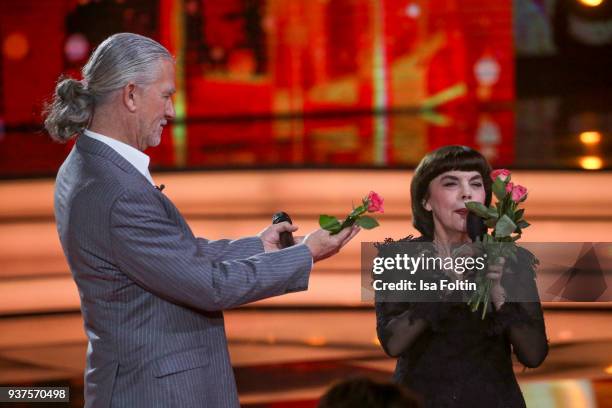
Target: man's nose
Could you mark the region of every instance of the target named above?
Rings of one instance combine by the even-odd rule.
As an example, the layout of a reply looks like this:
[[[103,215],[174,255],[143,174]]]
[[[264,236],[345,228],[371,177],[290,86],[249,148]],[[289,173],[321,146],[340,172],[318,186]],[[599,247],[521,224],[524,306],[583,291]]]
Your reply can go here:
[[[174,119],[176,115],[173,102],[172,103],[171,99],[166,109],[165,116],[166,114],[167,119]]]

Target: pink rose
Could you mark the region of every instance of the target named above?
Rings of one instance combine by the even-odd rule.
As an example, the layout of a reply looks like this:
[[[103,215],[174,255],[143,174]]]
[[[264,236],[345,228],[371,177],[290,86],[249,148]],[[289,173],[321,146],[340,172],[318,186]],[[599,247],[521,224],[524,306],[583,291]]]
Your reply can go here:
[[[366,199],[368,204],[367,211],[370,212],[378,212],[382,213],[384,212],[383,205],[383,198],[375,192],[371,191],[368,195]]]
[[[506,193],[511,193],[514,185],[512,184],[514,183],[510,182],[506,185],[505,189]]]
[[[509,170],[505,169],[497,169],[492,171],[490,175],[492,180],[494,181],[498,178],[499,178],[503,181],[505,181],[509,180],[511,173]]]
[[[515,185],[512,189],[512,200],[517,203],[523,201],[527,198],[528,190],[523,186],[519,185]]]

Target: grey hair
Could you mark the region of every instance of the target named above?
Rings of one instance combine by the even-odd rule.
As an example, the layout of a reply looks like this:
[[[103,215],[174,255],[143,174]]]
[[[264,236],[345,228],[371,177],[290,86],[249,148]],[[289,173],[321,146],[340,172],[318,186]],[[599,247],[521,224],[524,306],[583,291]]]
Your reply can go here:
[[[130,82],[145,85],[154,81],[158,77],[160,67],[158,63],[160,59],[174,60],[166,48],[152,39],[134,33],[118,33],[107,38],[97,47],[82,70],[83,80],[79,81],[71,78],[60,77],[58,81],[52,101],[45,109],[46,118],[44,123],[45,127],[52,138],[61,142],[65,142],[84,131],[90,123],[95,107],[103,103],[109,94],[122,88]]]

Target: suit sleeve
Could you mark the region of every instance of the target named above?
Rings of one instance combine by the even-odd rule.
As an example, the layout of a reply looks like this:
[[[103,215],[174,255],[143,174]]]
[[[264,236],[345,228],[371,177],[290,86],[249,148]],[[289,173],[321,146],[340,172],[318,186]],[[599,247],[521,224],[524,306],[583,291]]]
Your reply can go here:
[[[225,261],[242,259],[261,254],[265,252],[262,241],[259,237],[247,237],[234,240],[223,239],[211,241],[204,238],[197,237],[198,244],[203,252],[207,256],[213,261]],[[287,293],[304,290],[304,285],[299,281],[290,285],[287,289]],[[311,258],[311,270],[314,263]]]
[[[216,311],[234,307],[250,302],[292,291],[307,289],[312,257],[306,245],[299,245],[271,253],[261,253],[239,259],[231,244],[227,243],[222,246],[232,249],[225,253],[233,256],[216,256],[206,249],[215,248],[186,233],[168,217],[158,197],[147,192],[128,191],[118,198],[113,205],[110,216],[110,232],[115,260],[120,270],[145,289],[172,302],[207,311]]]
[[[213,261],[220,261],[242,259],[259,254],[264,252],[263,243],[259,237],[249,237],[233,240],[226,239],[214,240],[209,240],[198,237],[197,242],[203,252],[207,254]]]

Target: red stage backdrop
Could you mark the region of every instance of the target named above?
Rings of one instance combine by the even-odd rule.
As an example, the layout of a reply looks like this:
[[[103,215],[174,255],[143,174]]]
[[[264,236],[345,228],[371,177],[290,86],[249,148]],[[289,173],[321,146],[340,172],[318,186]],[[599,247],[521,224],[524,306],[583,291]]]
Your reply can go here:
[[[509,109],[499,109],[513,100],[512,6],[510,1],[466,0],[156,0],[0,0],[0,34],[2,38],[2,57],[0,61],[0,117],[7,131],[0,130],[0,174],[36,173],[54,169],[67,152],[65,147],[48,143],[43,134],[31,135],[40,126],[43,103],[51,95],[56,77],[63,72],[78,77],[78,71],[98,43],[113,32],[134,31],[155,38],[168,47],[177,58],[177,122],[160,149],[151,151],[154,165],[173,167],[264,165],[413,165],[425,152],[443,144],[458,143],[474,146],[499,165],[513,162],[513,115]],[[27,133],[29,145],[40,146],[26,167],[15,149],[22,148]],[[289,115],[294,119],[234,122],[239,118],[277,118]],[[413,115],[372,115],[372,113],[409,111]],[[316,120],[304,119],[303,115],[326,115]],[[327,120],[328,115],[339,115],[349,115]]]

